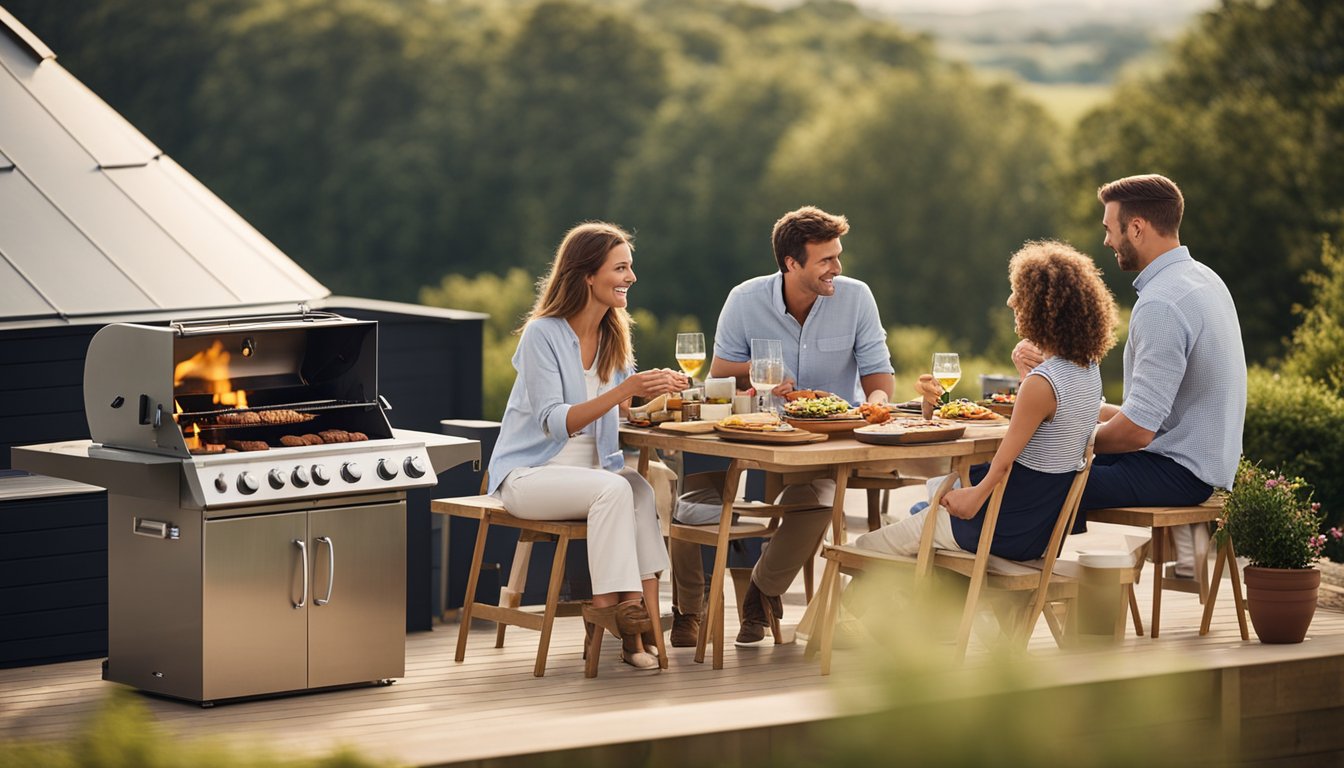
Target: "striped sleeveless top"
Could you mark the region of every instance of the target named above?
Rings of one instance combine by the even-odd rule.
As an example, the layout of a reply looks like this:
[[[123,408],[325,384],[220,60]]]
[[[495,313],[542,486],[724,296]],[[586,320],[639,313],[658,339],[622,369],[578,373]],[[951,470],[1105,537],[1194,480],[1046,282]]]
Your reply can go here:
[[[1083,367],[1057,356],[1051,356],[1030,372],[1027,376],[1041,376],[1051,384],[1058,402],[1054,418],[1041,423],[1017,459],[1017,463],[1041,472],[1056,474],[1081,470],[1087,441],[1097,423],[1102,393],[1102,385],[1099,367],[1096,363]]]

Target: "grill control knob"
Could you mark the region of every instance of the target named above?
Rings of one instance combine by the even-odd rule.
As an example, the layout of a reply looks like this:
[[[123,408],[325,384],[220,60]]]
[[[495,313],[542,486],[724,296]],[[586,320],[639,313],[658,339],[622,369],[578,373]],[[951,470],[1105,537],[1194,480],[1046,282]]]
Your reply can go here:
[[[324,465],[316,464],[312,468],[312,477],[314,482],[319,485],[325,485],[329,483],[331,479],[330,474]]]
[[[396,463],[387,459],[379,459],[376,469],[378,475],[381,479],[389,481],[395,479],[399,473]]]
[[[285,485],[286,480],[283,471],[279,469],[271,469],[268,474],[268,481],[272,488],[277,489],[282,489]]]
[[[341,477],[348,482],[353,483],[358,482],[362,477],[362,472],[358,465],[352,461],[344,464],[341,469]]]
[[[216,478],[214,482],[214,486],[218,492],[223,493],[227,492],[228,488],[228,483],[224,473],[220,473]]]
[[[291,483],[298,488],[302,488],[307,487],[310,483],[310,477],[308,471],[302,466],[298,466],[294,468],[291,477]]]
[[[248,472],[242,472],[239,476],[237,482],[237,487],[240,492],[244,494],[251,494],[257,492],[259,485],[256,479],[251,476]]]
[[[426,475],[426,469],[424,463],[419,456],[410,456],[405,460],[403,465],[406,475],[412,478],[418,478]]]

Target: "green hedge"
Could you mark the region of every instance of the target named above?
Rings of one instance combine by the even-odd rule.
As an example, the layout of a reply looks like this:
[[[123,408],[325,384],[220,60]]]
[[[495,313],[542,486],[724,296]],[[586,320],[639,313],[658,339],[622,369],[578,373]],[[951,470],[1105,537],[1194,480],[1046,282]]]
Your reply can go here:
[[[1248,397],[1243,450],[1245,457],[1266,467],[1277,467],[1290,476],[1300,476],[1315,487],[1317,500],[1322,504],[1327,525],[1339,525],[1344,518],[1344,400],[1323,384],[1301,376],[1278,374],[1259,368],[1252,368],[1248,375]]]

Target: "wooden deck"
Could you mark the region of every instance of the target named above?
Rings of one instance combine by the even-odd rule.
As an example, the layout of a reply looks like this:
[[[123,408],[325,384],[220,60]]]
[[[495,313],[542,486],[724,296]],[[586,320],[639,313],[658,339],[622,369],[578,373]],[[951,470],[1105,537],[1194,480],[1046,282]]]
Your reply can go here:
[[[520,765],[528,756],[585,749],[592,764],[692,764],[696,755],[732,763],[736,754],[761,760],[797,741],[779,735],[803,733],[815,723],[862,714],[874,706],[870,667],[861,651],[836,651],[836,675],[823,679],[800,645],[728,650],[723,671],[692,662],[693,649],[672,649],[671,669],[660,674],[638,673],[618,663],[615,640],[607,643],[598,679],[585,680],[582,673],[580,620],[558,619],[546,677],[530,675],[538,634],[511,628],[505,649],[493,649],[493,625],[477,624],[464,664],[453,663],[456,623],[407,637],[407,677],[393,685],[220,705],[209,709],[182,702],[141,697],[160,725],[171,734],[304,755],[325,754],[346,745],[369,757],[414,765]],[[1272,646],[1240,641],[1226,584],[1208,637],[1197,636],[1200,606],[1195,595],[1167,592],[1163,606],[1163,630],[1158,640],[1129,636],[1113,649],[1063,653],[1056,649],[1042,621],[1013,685],[1045,690],[1170,676],[1211,692],[1209,710],[1198,717],[1219,722],[1240,743],[1272,741],[1264,756],[1335,752],[1329,764],[1340,764],[1339,718],[1344,712],[1344,613],[1318,610],[1308,641],[1296,646]],[[0,671],[0,741],[69,739],[115,685],[100,680],[100,659]],[[973,654],[963,669],[943,672],[933,688],[945,696],[965,695],[965,680],[987,676],[988,658]],[[802,616],[801,588],[786,596],[786,624]],[[1148,590],[1138,590],[1147,621]]]

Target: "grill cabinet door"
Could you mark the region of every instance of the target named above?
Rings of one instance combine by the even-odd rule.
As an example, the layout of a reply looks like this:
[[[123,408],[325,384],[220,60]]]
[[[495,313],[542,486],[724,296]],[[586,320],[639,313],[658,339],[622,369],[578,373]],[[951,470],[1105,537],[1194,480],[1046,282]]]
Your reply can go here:
[[[319,510],[309,513],[309,554],[313,579],[308,619],[308,683],[311,688],[403,677],[405,673],[406,512],[404,502]]]
[[[203,698],[208,700],[304,689],[307,685],[307,612],[294,606],[304,600],[301,550],[295,541],[306,541],[307,513],[303,511],[206,521],[205,525],[203,575]],[[311,607],[312,584],[306,599]]]

